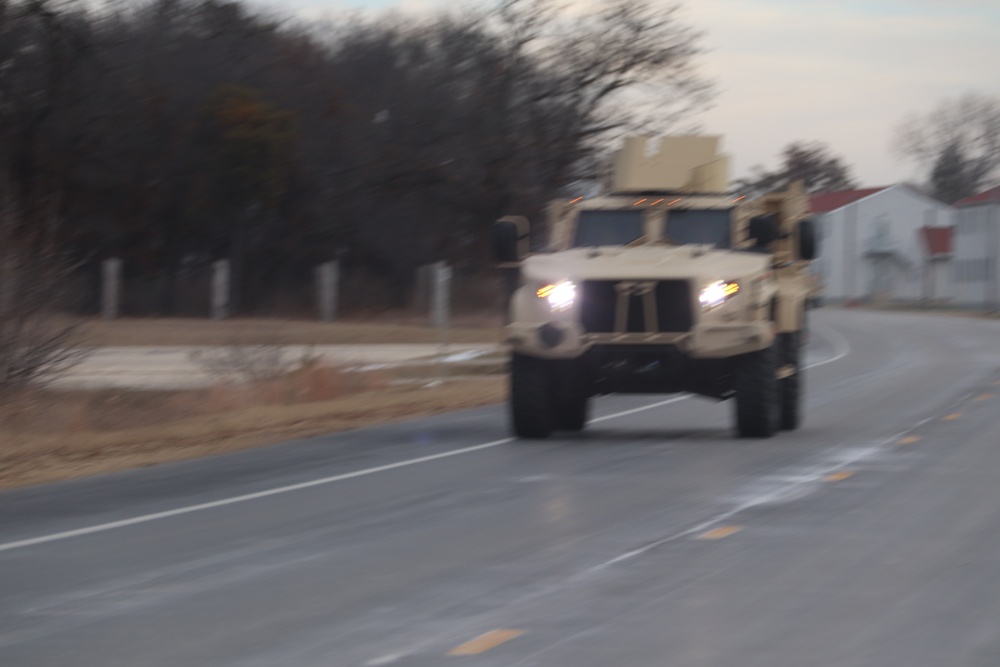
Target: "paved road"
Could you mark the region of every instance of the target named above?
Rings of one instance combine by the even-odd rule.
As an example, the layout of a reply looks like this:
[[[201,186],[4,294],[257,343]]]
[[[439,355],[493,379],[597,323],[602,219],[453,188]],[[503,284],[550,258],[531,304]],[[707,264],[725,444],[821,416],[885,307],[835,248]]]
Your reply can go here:
[[[562,666],[779,667],[823,666],[997,667],[1000,656],[1000,321],[826,310],[814,314],[807,424],[802,430],[762,442],[731,439],[728,407],[697,399],[610,397],[598,401],[597,419],[585,434],[538,443],[507,440],[500,407],[468,411],[206,460],[0,494],[0,665],[157,666]]]

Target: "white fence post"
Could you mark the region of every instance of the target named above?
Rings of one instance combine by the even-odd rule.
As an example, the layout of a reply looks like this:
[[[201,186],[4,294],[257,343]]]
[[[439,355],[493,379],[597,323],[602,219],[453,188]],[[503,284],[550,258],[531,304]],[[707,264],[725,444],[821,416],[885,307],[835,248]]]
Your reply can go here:
[[[211,318],[218,320],[225,319],[229,316],[230,278],[230,262],[226,259],[214,261],[213,265],[211,291]]]
[[[315,272],[319,317],[321,322],[327,323],[332,322],[336,319],[338,310],[339,273],[339,264],[335,261],[330,261],[316,267]]]
[[[450,291],[452,271],[445,262],[439,262],[432,265],[432,276],[431,313],[433,326],[446,332],[450,314]]]
[[[121,294],[122,260],[113,258],[104,260],[101,265],[102,278],[101,297],[101,315],[103,320],[113,320],[117,318],[120,312]]]
[[[430,273],[432,324],[437,328],[440,345],[437,366],[437,382],[441,382],[445,374],[444,361],[448,350],[449,344],[450,294],[452,270],[445,262],[438,262],[432,265]]]

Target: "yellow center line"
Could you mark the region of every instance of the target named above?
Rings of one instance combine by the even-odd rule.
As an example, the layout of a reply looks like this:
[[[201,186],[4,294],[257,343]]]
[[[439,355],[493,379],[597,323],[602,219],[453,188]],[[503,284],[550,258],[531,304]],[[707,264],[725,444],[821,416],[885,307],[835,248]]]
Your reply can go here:
[[[468,656],[481,654],[503,644],[524,634],[524,631],[511,629],[498,629],[483,634],[451,650],[447,655],[454,656]]]
[[[954,421],[960,419],[962,415],[961,413],[952,413],[947,415],[942,418],[945,421]]]
[[[985,401],[995,397],[996,395],[992,393],[985,393],[978,396],[973,400],[978,401]]]
[[[897,444],[902,445],[906,445],[915,443],[921,440],[921,436],[915,435],[911,435],[901,438],[898,442],[897,440]]]
[[[854,476],[856,472],[850,471],[840,471],[827,475],[825,479],[829,482],[837,482],[845,480],[850,478]]]
[[[741,526],[730,525],[726,526],[721,526],[703,533],[698,536],[697,539],[704,540],[716,540],[724,538],[742,530]]]

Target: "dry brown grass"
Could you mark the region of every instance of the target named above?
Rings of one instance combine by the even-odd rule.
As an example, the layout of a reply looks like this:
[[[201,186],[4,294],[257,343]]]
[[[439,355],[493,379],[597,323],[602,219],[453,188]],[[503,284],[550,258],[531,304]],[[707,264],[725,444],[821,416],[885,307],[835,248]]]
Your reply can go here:
[[[0,410],[0,487],[17,487],[234,451],[241,449],[499,402],[503,397],[503,383],[499,377],[456,380],[429,389],[419,385],[390,386],[384,377],[340,373],[332,369],[310,368],[249,388],[220,385],[207,390],[176,392],[147,392],[110,390],[81,392],[33,391],[10,399]]]
[[[11,488],[181,460],[499,402],[504,398],[503,382],[499,376],[454,380],[430,389],[417,384],[394,386],[391,379],[435,376],[437,368],[423,364],[396,370],[391,378],[383,373],[349,373],[307,362],[289,373],[252,382],[222,382],[208,389],[180,391],[87,390],[34,389],[0,396],[0,488]],[[438,343],[438,332],[419,323],[392,321],[340,322],[333,324],[279,320],[243,320],[125,319],[112,322],[92,321],[86,324],[89,345],[217,345],[229,350],[236,339],[241,345],[415,343]],[[466,320],[472,327],[450,329],[450,340],[456,343],[497,342],[500,321],[486,317]],[[496,372],[503,369],[499,361],[487,368],[474,365],[460,372]]]
[[[171,346],[230,345],[235,339],[247,344],[265,343],[283,345],[374,344],[438,343],[438,331],[417,320],[400,317],[394,319],[359,321],[345,321],[326,324],[308,321],[256,319],[235,319],[222,321],[177,318],[167,319],[152,318],[146,319],[126,318],[108,322],[95,319],[87,321],[84,330],[89,344],[103,346]],[[454,343],[494,343],[499,341],[500,315],[482,315],[459,318],[449,332],[449,340]]]

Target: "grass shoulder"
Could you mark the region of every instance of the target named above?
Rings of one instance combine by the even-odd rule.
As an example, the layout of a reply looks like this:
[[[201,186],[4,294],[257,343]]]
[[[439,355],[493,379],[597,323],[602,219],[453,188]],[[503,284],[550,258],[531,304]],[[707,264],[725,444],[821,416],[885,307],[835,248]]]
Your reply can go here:
[[[95,319],[85,321],[84,330],[88,343],[95,346],[199,346],[230,345],[237,341],[242,344],[316,345],[365,344],[434,344],[440,342],[441,336],[438,330],[416,319],[397,318],[384,320],[363,320],[328,323],[300,320],[243,318],[219,321],[189,318],[126,318],[108,322]],[[499,341],[500,317],[482,316],[457,319],[448,330],[448,340],[452,343],[495,343]]]
[[[333,390],[317,388],[306,390],[276,386],[251,390],[219,386],[204,390],[166,392],[106,390],[69,392],[48,390],[27,393],[8,401],[0,410],[0,488],[13,488],[220,454],[288,441],[502,402],[506,388],[500,375],[449,380],[435,386],[412,382],[401,384],[379,381]]]
[[[126,319],[83,322],[88,346],[188,346],[205,348],[198,362],[216,380],[211,386],[185,390],[84,389],[32,388],[0,396],[0,488],[20,487],[212,455],[501,402],[504,396],[503,361],[497,357],[466,364],[410,363],[367,372],[326,366],[317,358],[299,360],[289,357],[284,346],[437,344],[441,333],[421,321],[398,316],[326,324],[293,320],[237,319],[221,321],[194,319]],[[499,340],[500,318],[488,315],[459,317],[447,333],[450,343],[495,343]],[[453,377],[442,383],[431,383],[441,372]]]

